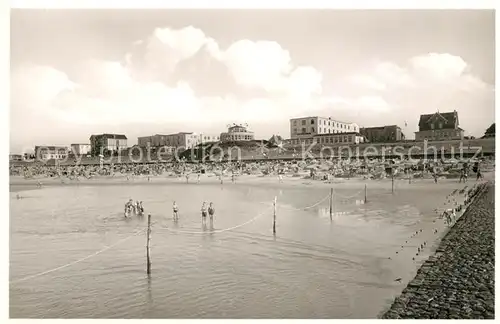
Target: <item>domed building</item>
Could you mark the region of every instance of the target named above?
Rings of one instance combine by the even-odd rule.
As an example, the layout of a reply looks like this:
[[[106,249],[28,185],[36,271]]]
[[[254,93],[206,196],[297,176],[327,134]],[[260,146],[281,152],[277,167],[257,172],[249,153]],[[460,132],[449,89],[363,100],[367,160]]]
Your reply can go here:
[[[254,133],[248,130],[248,125],[234,124],[232,126],[228,126],[228,131],[226,132],[221,133],[220,137],[220,141],[223,142],[250,141],[254,140]]]

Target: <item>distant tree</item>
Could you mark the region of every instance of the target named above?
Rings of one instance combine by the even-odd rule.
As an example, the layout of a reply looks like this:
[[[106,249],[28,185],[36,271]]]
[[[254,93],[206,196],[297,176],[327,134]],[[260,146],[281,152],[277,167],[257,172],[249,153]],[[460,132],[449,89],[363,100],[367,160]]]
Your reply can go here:
[[[269,146],[271,147],[275,147],[279,145],[283,142],[283,138],[281,136],[277,135],[273,135],[268,141]]]

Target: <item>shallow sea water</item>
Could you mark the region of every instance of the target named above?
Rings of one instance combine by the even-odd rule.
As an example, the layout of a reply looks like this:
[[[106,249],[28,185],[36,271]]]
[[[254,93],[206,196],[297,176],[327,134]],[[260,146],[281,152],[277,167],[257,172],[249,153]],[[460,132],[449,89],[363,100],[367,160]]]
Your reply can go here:
[[[364,186],[352,189],[335,188],[332,220],[330,220],[328,188],[261,186],[238,184],[177,184],[112,185],[96,186],[89,185],[49,187],[43,189],[19,192],[24,198],[19,200],[11,193],[10,218],[10,318],[375,318],[414,275],[419,263],[431,252],[429,248],[416,258],[416,247],[426,240],[428,248],[437,236],[433,232],[434,228],[445,229],[442,220],[437,220],[433,209],[440,205],[451,191],[449,186],[416,186],[399,190],[393,195],[390,187],[369,191],[368,203],[364,205]],[[146,276],[146,234],[131,235],[146,228],[146,218],[125,220],[123,216],[123,205],[130,198],[143,201],[147,213],[152,213],[152,275]],[[201,228],[200,207],[203,200],[215,202],[216,212],[213,232]],[[19,281],[27,277],[77,261],[126,238],[123,242],[97,255],[44,275]],[[272,199],[277,196],[277,235],[272,234],[273,211]],[[180,208],[180,220],[173,223],[171,208],[174,199]],[[302,209],[326,198],[324,202],[310,209]],[[412,233],[421,229],[421,233],[412,238]]]

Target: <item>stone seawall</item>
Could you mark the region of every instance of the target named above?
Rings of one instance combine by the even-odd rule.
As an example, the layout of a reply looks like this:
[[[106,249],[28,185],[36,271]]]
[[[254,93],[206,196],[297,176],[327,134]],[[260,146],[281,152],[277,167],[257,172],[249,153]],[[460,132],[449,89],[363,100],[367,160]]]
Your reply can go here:
[[[389,310],[382,314],[381,318],[390,319],[494,319],[494,284],[495,276],[494,267],[495,261],[494,257],[495,247],[494,183],[488,182],[482,186],[476,197],[465,213],[448,232],[441,242],[434,255],[421,266],[415,277],[395,300]]]

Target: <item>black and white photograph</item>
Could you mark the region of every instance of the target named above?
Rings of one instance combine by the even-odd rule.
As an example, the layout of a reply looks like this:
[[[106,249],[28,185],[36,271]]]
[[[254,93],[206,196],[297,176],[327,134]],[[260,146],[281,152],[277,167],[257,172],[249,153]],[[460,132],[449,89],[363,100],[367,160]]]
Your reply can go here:
[[[9,163],[8,238],[8,318],[17,319],[495,319],[495,8],[314,8],[284,7],[212,8],[126,7],[47,8],[42,0],[36,7],[13,6],[9,12],[7,103]]]

